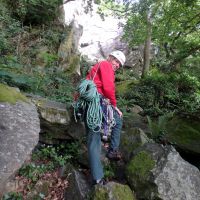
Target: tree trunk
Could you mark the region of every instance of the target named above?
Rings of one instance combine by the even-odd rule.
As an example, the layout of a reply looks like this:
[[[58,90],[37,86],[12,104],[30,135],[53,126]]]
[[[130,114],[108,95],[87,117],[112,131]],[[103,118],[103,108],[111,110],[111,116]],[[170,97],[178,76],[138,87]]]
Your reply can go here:
[[[148,74],[150,66],[150,62],[151,46],[151,36],[152,32],[151,25],[151,20],[149,12],[147,15],[147,30],[145,43],[144,48],[144,60],[142,74],[142,78],[143,78]]]

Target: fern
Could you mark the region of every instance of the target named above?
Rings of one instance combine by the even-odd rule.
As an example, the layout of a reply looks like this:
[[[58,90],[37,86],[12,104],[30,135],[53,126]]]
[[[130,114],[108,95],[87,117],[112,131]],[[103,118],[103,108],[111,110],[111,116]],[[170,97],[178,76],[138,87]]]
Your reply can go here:
[[[165,137],[167,133],[167,132],[166,128],[169,121],[173,116],[174,114],[174,112],[170,112],[168,113],[164,114],[166,115],[159,116],[157,121],[153,121],[148,115],[147,117],[148,123],[151,133],[153,139],[157,141],[162,141]]]

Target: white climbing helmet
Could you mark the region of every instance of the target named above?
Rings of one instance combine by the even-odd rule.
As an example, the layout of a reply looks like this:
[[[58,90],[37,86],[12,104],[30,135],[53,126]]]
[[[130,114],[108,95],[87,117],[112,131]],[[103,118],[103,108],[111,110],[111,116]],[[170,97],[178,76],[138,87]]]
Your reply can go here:
[[[126,58],[123,52],[118,50],[112,52],[108,55],[110,55],[114,57],[118,60],[119,60],[119,61],[121,64],[123,66],[126,60]]]

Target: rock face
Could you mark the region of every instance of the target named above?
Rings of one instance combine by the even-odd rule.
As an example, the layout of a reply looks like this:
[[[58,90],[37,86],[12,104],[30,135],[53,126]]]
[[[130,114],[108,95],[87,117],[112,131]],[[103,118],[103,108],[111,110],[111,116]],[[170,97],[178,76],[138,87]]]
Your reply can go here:
[[[65,20],[65,24],[68,25],[73,22],[76,27],[83,27],[83,31],[79,41],[79,50],[81,54],[89,58],[90,62],[95,62],[100,59],[107,57],[110,52],[115,49],[120,49],[126,52],[126,44],[120,40],[123,33],[123,30],[121,24],[124,23],[120,20],[111,16],[109,17],[105,17],[104,21],[97,12],[98,5],[93,3],[93,9],[91,12],[85,13],[85,9],[87,5],[83,0],[74,0],[76,1],[71,1],[65,4],[64,3]]]
[[[127,175],[130,185],[134,188],[139,199],[146,199],[177,200],[189,200],[200,199],[200,193],[199,189],[200,179],[200,173],[198,169],[194,166],[183,160],[177,151],[171,146],[166,146],[164,147],[158,144],[148,143],[150,144],[146,144],[135,152],[133,158],[129,163],[127,167]]]
[[[9,179],[11,175],[12,175],[19,169],[26,159],[27,159],[38,142],[39,139],[40,125],[38,114],[36,108],[33,104],[24,102],[17,102],[15,105],[7,103],[0,102],[0,144],[0,194],[4,191],[4,187],[6,183]]]

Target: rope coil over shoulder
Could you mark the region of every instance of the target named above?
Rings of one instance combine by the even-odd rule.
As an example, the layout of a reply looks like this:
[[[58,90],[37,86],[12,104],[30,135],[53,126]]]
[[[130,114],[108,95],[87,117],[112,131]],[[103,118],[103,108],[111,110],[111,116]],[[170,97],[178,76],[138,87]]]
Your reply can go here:
[[[74,108],[74,112],[75,120],[77,121],[76,117],[76,113],[79,109],[86,110],[87,107],[86,120],[87,124],[89,128],[93,130],[94,132],[98,132],[101,128],[102,120],[102,112],[100,102],[100,97],[95,84],[93,80],[94,80],[95,77],[100,66],[100,62],[98,65],[98,67],[91,81],[86,79],[82,80],[80,84],[77,88],[77,92],[79,93],[79,99],[75,102],[73,106]]]

